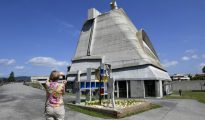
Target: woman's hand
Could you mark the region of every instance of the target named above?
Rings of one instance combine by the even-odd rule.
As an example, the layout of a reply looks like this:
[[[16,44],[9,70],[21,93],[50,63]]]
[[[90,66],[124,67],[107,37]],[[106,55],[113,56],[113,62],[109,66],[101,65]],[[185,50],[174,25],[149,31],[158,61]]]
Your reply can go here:
[[[67,80],[63,80],[62,83],[65,84],[67,83]]]

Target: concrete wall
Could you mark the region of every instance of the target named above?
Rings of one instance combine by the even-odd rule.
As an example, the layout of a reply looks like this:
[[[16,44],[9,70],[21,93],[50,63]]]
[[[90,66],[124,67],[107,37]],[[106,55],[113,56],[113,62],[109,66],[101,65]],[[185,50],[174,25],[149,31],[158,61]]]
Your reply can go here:
[[[201,85],[199,84],[205,84],[205,80],[196,80],[192,81],[181,81],[183,82],[175,81],[171,82],[173,91],[178,91],[179,89],[184,90],[201,90]],[[205,86],[202,86],[202,89],[205,90]]]
[[[155,87],[156,97],[161,98],[163,97],[162,82],[161,80],[157,80],[156,82],[155,80]]]
[[[100,65],[100,61],[95,61],[92,60],[88,61],[78,62],[72,63],[71,71],[77,71],[78,70],[83,71],[87,71],[87,68],[91,68],[90,67],[94,68],[98,68]]]
[[[49,76],[31,76],[31,82],[36,82],[37,81],[41,83],[45,83],[47,79],[48,80],[49,80]]]
[[[144,86],[144,81],[130,81],[130,94],[131,96],[129,97],[134,98],[144,98],[145,94],[144,96],[145,92],[144,94],[145,91]]]

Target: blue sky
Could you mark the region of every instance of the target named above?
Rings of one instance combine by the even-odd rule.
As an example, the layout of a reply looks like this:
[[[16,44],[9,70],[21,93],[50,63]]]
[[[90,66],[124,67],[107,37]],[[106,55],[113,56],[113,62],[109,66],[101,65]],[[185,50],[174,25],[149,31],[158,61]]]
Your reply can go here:
[[[66,67],[70,62],[74,54],[81,28],[87,17],[87,10],[93,7],[97,9],[102,13],[110,10],[109,6],[110,0],[0,0],[0,76],[8,76],[11,71],[15,72],[16,76],[25,75],[48,75],[52,69],[57,69],[66,73]],[[205,63],[205,0],[118,0],[118,6],[124,9],[137,28],[137,29],[144,28],[151,40],[159,56],[162,63],[170,74],[179,73],[201,73],[201,68]]]

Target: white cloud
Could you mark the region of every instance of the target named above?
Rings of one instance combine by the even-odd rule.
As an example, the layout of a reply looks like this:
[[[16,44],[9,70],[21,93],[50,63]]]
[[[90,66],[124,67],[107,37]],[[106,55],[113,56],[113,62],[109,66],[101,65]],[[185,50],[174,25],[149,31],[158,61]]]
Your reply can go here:
[[[178,64],[178,61],[172,60],[174,61],[171,61],[165,60],[162,65],[167,68],[168,67],[174,66]]]
[[[189,54],[193,54],[197,51],[193,49],[188,49],[190,50],[186,50],[185,53]]]
[[[17,62],[13,59],[0,59],[0,65],[11,65],[16,63]]]
[[[194,49],[189,49],[185,51],[186,55],[182,57],[182,60],[187,61],[193,59],[199,59],[201,56],[197,55],[196,52],[198,50]],[[205,54],[204,57],[205,59]],[[204,56],[202,56],[202,57],[203,57]]]
[[[62,66],[66,66],[69,64],[65,61],[59,61],[53,58],[49,57],[35,57],[31,59],[27,62],[30,64],[38,66],[54,67]]]
[[[198,59],[199,57],[199,56],[195,54],[196,55],[192,55],[191,58],[194,59]]]
[[[205,63],[201,63],[200,66],[201,68],[205,66]]]
[[[61,24],[68,28],[74,28],[74,25],[71,24],[67,22],[63,21],[61,21]]]
[[[15,66],[15,69],[21,70],[25,68],[24,66]]]
[[[186,56],[184,56],[183,55],[182,60],[186,61],[190,60],[190,58]]]

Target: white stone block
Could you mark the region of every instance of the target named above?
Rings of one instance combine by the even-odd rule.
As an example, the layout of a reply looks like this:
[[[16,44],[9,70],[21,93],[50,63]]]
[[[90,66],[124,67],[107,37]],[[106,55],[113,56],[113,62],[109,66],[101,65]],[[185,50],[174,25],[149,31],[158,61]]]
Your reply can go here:
[[[91,19],[95,18],[102,13],[99,12],[99,11],[94,8],[92,8],[88,10],[88,20]]]

